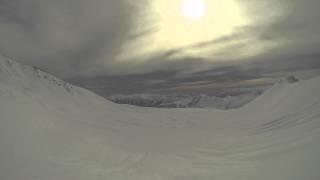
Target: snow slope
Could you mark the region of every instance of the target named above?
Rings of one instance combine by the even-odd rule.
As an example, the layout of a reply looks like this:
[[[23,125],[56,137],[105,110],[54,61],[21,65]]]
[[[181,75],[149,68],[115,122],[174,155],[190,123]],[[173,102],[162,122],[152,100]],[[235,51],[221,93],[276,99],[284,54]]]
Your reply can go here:
[[[223,111],[208,109],[162,109],[142,108],[115,104],[105,100],[88,91],[70,85],[36,69],[21,65],[0,56],[0,180],[116,180],[272,180],[318,180],[320,176],[320,95],[320,77],[291,84],[283,82],[278,84],[249,104],[237,110]]]

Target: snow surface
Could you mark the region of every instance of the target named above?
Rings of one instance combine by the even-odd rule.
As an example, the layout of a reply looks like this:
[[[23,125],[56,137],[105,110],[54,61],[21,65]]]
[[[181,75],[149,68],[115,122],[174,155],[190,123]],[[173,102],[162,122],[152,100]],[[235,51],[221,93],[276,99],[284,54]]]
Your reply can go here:
[[[0,56],[0,180],[153,180],[320,180],[320,95],[320,77],[291,84],[284,82],[279,83],[252,102],[237,110],[224,111],[209,109],[153,109],[114,104],[88,91],[70,85],[36,69],[18,64]]]

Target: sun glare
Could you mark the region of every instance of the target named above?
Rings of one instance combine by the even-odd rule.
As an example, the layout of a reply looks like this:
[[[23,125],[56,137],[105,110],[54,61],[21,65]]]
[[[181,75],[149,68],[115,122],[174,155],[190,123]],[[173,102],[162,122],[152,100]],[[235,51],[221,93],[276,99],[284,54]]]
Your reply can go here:
[[[151,54],[155,51],[178,48],[189,46],[200,42],[204,42],[230,35],[235,32],[237,28],[246,26],[250,24],[250,21],[245,14],[242,7],[239,4],[237,0],[153,0],[147,16],[147,21],[152,22],[150,26],[157,30],[155,32],[142,39],[138,42],[145,48],[138,50],[129,46],[127,48],[135,50],[129,55],[136,54]],[[211,46],[208,51],[202,47],[201,52],[182,51],[188,54],[193,53],[210,54],[213,52],[213,48],[218,51],[222,47],[216,46]]]
[[[195,20],[200,18],[204,16],[207,10],[207,4],[202,0],[184,0],[182,3],[182,12],[184,16],[193,20]]]

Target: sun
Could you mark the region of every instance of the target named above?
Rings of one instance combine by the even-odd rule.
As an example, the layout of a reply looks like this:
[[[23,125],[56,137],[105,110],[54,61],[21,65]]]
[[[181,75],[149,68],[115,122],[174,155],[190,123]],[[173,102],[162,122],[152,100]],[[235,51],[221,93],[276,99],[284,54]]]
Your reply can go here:
[[[188,18],[192,20],[200,19],[202,17],[206,14],[207,8],[207,4],[202,0],[183,0],[181,7],[183,15]]]
[[[202,47],[192,46],[206,42],[211,42],[216,39],[232,36],[235,32],[244,27],[250,27],[251,19],[247,16],[245,8],[241,5],[240,0],[150,0],[149,8],[146,8],[144,16],[141,16],[140,23],[137,23],[137,30],[144,32],[144,26],[152,29],[151,33],[146,33],[142,38],[138,38],[125,48],[132,52],[128,58],[132,60],[132,56],[143,56],[146,54],[156,54],[160,51],[166,52],[164,51],[175,49],[181,49],[178,54],[189,55],[193,56],[194,55],[212,56],[213,52],[215,53],[221,50],[228,45],[229,41],[222,43],[209,43],[210,45]],[[143,48],[137,49],[135,43],[139,43]]]

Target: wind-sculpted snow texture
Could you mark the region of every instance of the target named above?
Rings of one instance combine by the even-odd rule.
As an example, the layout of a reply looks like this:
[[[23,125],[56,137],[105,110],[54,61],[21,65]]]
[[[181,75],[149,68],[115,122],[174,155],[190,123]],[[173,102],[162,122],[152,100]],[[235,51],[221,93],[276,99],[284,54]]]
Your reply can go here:
[[[0,61],[0,180],[150,180],[313,180],[320,180],[320,78],[315,78],[308,80],[292,83],[280,82],[249,104],[237,110],[224,111],[209,109],[153,109],[114,104],[88,91],[70,85],[36,69],[21,65],[2,57]]]

